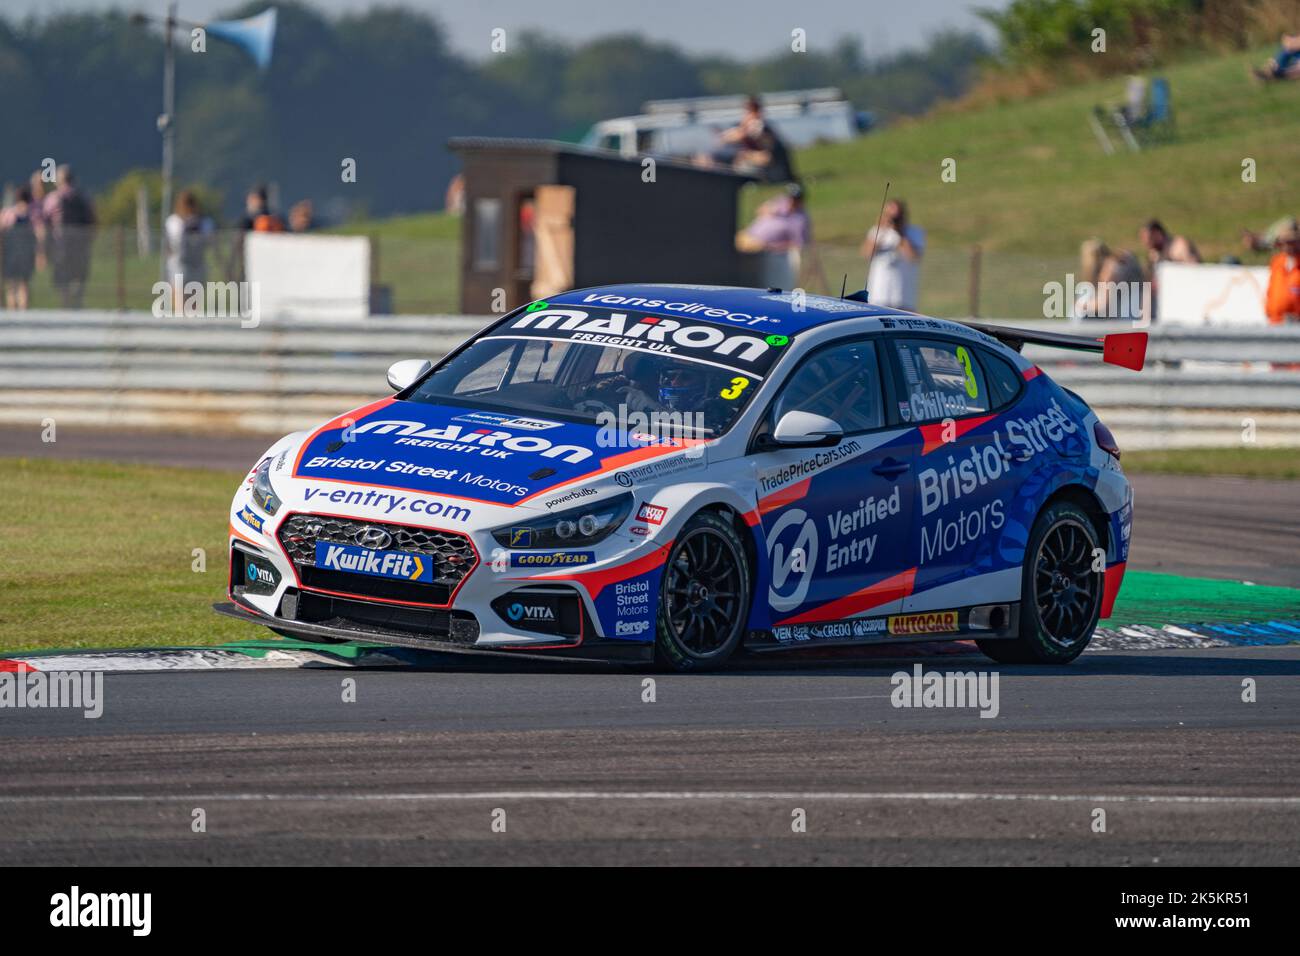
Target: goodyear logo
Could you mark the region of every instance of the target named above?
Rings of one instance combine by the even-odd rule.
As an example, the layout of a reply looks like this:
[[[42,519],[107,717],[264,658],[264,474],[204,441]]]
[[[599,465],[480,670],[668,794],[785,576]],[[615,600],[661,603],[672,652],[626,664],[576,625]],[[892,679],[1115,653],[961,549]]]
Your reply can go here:
[[[891,616],[888,620],[889,634],[904,635],[950,633],[958,630],[958,615],[956,611],[940,611],[905,615]]]
[[[434,581],[433,564],[429,557],[408,552],[375,550],[361,547],[318,542],[316,546],[316,563],[319,568],[390,578],[430,583]]]
[[[584,551],[560,551],[556,552],[532,552],[511,554],[510,561],[512,567],[558,567],[584,565],[592,562],[595,557],[594,552]]]
[[[247,505],[236,514],[239,519],[259,533],[263,532],[263,519],[253,511]]]

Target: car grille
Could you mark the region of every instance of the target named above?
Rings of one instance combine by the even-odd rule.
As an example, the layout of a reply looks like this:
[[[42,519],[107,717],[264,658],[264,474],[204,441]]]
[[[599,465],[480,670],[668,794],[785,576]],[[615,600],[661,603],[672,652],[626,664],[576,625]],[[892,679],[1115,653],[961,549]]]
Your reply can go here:
[[[282,523],[278,531],[279,542],[296,568],[302,587],[356,595],[373,599],[446,606],[455,588],[476,566],[477,556],[468,537],[459,533],[392,524],[307,514],[292,514]],[[385,549],[416,553],[431,559],[435,577],[434,583],[414,582],[316,567],[316,544],[321,541],[356,546],[358,531],[380,527],[392,536],[392,544]]]

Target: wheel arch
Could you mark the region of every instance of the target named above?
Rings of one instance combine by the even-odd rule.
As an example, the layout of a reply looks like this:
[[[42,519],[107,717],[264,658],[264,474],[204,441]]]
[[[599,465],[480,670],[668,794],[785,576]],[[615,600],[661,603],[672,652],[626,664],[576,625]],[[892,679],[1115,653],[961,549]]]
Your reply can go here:
[[[1052,505],[1059,502],[1067,502],[1073,504],[1085,513],[1098,536],[1099,541],[1110,556],[1112,548],[1110,529],[1110,516],[1093,490],[1082,484],[1072,483],[1062,486],[1054,491],[1044,502],[1037,513],[1039,514]]]
[[[714,513],[730,523],[745,547],[746,557],[749,562],[751,579],[755,576],[758,566],[758,552],[757,545],[752,528],[741,513],[729,504],[719,501],[702,505],[695,513],[706,512]]]

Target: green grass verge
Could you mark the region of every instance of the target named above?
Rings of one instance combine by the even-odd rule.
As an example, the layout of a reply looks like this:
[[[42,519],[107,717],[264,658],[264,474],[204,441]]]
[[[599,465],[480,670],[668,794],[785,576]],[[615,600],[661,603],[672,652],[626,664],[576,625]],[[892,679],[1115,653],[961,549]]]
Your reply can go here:
[[[1243,446],[1234,448],[1156,450],[1123,452],[1122,461],[1125,472],[1138,473],[1285,479],[1300,479],[1300,448],[1256,448]]]
[[[263,642],[270,632],[215,615],[209,605],[224,599],[227,576],[226,537],[228,501],[243,474],[205,470],[50,460],[0,459],[0,494],[7,503],[6,532],[0,540],[0,652],[56,648],[210,645],[236,641]],[[1111,626],[1138,623],[1259,621],[1300,617],[1300,590],[1196,579],[1134,571],[1127,576]],[[192,569],[194,547],[206,550],[208,568],[202,574]]]
[[[72,648],[210,644],[266,635],[261,629],[216,616],[209,605],[224,599],[227,576],[227,507],[243,474],[190,469],[49,460],[0,459],[0,495],[6,503],[5,529],[0,538],[0,649],[5,651],[55,647]],[[206,572],[192,571],[195,547],[206,551]]]
[[[1151,572],[1131,571],[1126,574],[1112,618],[1102,622],[1102,626],[1115,627],[1134,624],[1161,625],[1168,623],[1222,623],[1282,621],[1300,619],[1300,589],[1282,587],[1247,585],[1240,582],[1187,577]]]

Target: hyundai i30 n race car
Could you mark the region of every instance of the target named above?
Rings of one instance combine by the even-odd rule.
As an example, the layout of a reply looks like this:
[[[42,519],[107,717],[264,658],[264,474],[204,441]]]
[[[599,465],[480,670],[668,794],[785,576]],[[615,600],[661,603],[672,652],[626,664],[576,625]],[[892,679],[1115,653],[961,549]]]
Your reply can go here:
[[[230,506],[230,613],[300,637],[479,651],[545,651],[578,657],[649,662],[687,671],[719,665],[740,647],[756,652],[817,646],[967,639],[1003,662],[1066,662],[1079,655],[1115,601],[1126,566],[1133,502],[1114,439],[1089,406],[1018,353],[1025,341],[1101,352],[1105,360],[1140,370],[1147,341],[1143,332],[1089,339],[937,320],[845,299],[754,289],[646,284],[580,290],[518,308],[437,362],[399,361],[388,373],[394,394],[275,443],[255,465]]]

